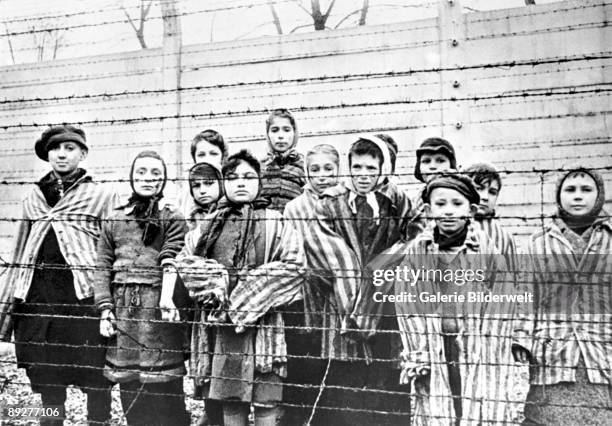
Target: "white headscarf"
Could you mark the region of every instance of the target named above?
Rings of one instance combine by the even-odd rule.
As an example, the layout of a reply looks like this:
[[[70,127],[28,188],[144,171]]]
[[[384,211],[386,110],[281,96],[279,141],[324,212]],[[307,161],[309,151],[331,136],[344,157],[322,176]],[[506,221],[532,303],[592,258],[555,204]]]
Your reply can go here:
[[[383,159],[380,175],[374,189],[365,195],[367,204],[372,208],[373,213],[373,217],[377,225],[380,223],[380,210],[375,194],[377,190],[384,185],[385,179],[390,177],[391,173],[391,160],[389,150],[387,144],[381,139],[373,135],[360,135],[357,140],[357,141],[361,139],[370,141],[378,147],[382,153]],[[349,190],[349,196],[348,203],[353,214],[357,214],[357,210],[355,200],[359,194],[354,187],[349,167],[347,167],[348,173],[344,179],[346,188]],[[347,165],[348,166],[348,154],[346,157]]]

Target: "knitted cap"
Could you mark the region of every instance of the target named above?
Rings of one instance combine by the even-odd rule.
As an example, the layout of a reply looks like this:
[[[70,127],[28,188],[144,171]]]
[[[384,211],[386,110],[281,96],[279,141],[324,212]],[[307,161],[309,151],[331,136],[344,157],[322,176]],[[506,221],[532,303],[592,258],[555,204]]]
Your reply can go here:
[[[561,190],[563,183],[568,176],[577,172],[580,172],[592,177],[595,182],[598,192],[594,207],[586,216],[597,216],[601,211],[605,203],[605,189],[604,180],[601,174],[596,170],[591,170],[580,165],[573,165],[560,175],[556,185],[556,202],[559,212],[563,212],[560,199]]]
[[[422,193],[423,201],[429,204],[431,192],[436,188],[449,188],[457,191],[467,198],[470,204],[479,204],[480,200],[480,197],[473,182],[469,177],[455,173],[452,174],[448,173],[443,173],[433,178],[427,185],[426,190]]]
[[[34,148],[37,156],[44,161],[48,161],[48,152],[53,146],[63,142],[69,142],[67,141],[78,143],[84,150],[89,151],[86,142],[85,132],[82,130],[70,125],[65,125],[63,126],[56,126],[44,131],[39,139],[35,142],[35,146]]]
[[[456,169],[456,160],[455,151],[451,143],[444,139],[436,137],[425,139],[416,151],[417,159],[414,174],[419,181],[424,182],[420,169],[421,158],[424,153],[439,153],[443,154],[449,158],[450,164],[452,169]]]

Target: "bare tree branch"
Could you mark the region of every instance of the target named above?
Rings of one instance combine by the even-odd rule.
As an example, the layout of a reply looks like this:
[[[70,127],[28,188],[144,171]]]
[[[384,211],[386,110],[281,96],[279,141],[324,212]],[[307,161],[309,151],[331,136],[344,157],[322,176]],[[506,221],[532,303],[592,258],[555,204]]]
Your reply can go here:
[[[324,16],[325,18],[325,20],[327,20],[334,6],[336,0],[332,0]]]
[[[334,29],[338,29],[340,26],[342,24],[351,17],[361,12],[361,8],[357,10],[353,11],[344,17],[335,25]]]
[[[283,34],[283,32],[279,17],[275,8],[273,0],[269,0],[268,2],[273,18],[273,22],[276,28],[278,35]]]
[[[140,44],[143,49],[147,49],[147,45],[145,40],[144,33],[145,24],[153,2],[153,0],[149,0],[149,1],[145,3],[145,0],[141,0],[140,5],[140,15],[139,24],[137,28],[133,19],[122,5],[120,7],[124,13],[133,29]]]
[[[369,0],[364,0],[362,5],[360,17],[358,25],[363,27],[366,23],[366,19],[369,7]]]
[[[292,33],[293,33],[299,29],[309,27],[311,26],[311,24],[307,24],[305,25],[301,25],[294,28],[289,32]]]

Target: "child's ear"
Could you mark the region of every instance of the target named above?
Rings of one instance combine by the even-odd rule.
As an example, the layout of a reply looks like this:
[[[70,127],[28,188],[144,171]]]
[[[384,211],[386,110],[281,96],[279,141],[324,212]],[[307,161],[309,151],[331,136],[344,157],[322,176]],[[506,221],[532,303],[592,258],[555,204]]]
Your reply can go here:
[[[428,219],[429,218],[432,216],[431,206],[429,203],[425,203],[423,206],[425,215]]]
[[[474,217],[478,210],[478,206],[475,204],[471,204],[470,207],[470,214],[473,218]]]

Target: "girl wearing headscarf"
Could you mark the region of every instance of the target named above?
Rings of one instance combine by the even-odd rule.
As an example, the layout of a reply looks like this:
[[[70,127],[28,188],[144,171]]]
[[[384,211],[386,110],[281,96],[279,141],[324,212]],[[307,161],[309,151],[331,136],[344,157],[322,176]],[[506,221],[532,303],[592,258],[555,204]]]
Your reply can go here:
[[[267,156],[262,162],[262,185],[261,196],[269,202],[269,208],[282,213],[287,203],[301,194],[306,181],[304,170],[304,156],[296,150],[298,139],[298,131],[296,121],[291,112],[285,109],[274,109],[266,121],[266,135],[269,151]]]
[[[202,371],[210,371],[210,389],[208,397],[222,403],[225,426],[247,426],[251,404],[255,410],[255,425],[275,426],[279,415],[279,404],[282,400],[282,379],[287,375],[287,351],[282,313],[275,309],[293,302],[301,297],[302,277],[302,250],[292,228],[283,224],[280,213],[266,208],[267,202],[260,197],[260,163],[247,151],[243,150],[231,156],[223,167],[225,197],[219,203],[216,210],[194,232],[189,234],[182,254],[178,258],[179,272],[193,299],[211,305],[212,315],[208,316],[207,323],[214,325],[214,345],[200,352],[202,366]]]
[[[133,161],[130,173],[130,182],[133,192],[127,204],[119,209],[103,225],[97,251],[98,255],[95,277],[95,301],[101,313],[100,335],[111,338],[106,358],[105,375],[112,381],[120,384],[122,406],[129,425],[188,425],[190,421],[184,402],[183,377],[185,373],[183,348],[184,340],[183,323],[172,322],[178,318],[172,299],[176,278],[174,259],[183,246],[186,229],[184,217],[175,209],[162,203],[163,191],[167,178],[165,162],[155,151],[142,151]]]
[[[547,425],[566,424],[597,425],[610,424],[611,391],[612,333],[611,316],[612,284],[612,223],[608,214],[603,210],[605,194],[603,177],[596,171],[576,165],[560,176],[556,188],[557,215],[553,220],[531,235],[527,246],[528,264],[524,269],[527,275],[521,281],[526,290],[534,293],[536,299],[533,311],[523,312],[522,321],[517,323],[514,351],[516,359],[531,364],[530,388],[525,408],[526,425],[543,424]]]
[[[188,218],[188,227],[192,230],[201,223],[205,216],[213,212],[216,208],[217,203],[223,194],[222,174],[220,169],[216,164],[205,162],[201,162],[194,165],[189,171],[188,183],[190,192],[194,206],[191,210]]]

